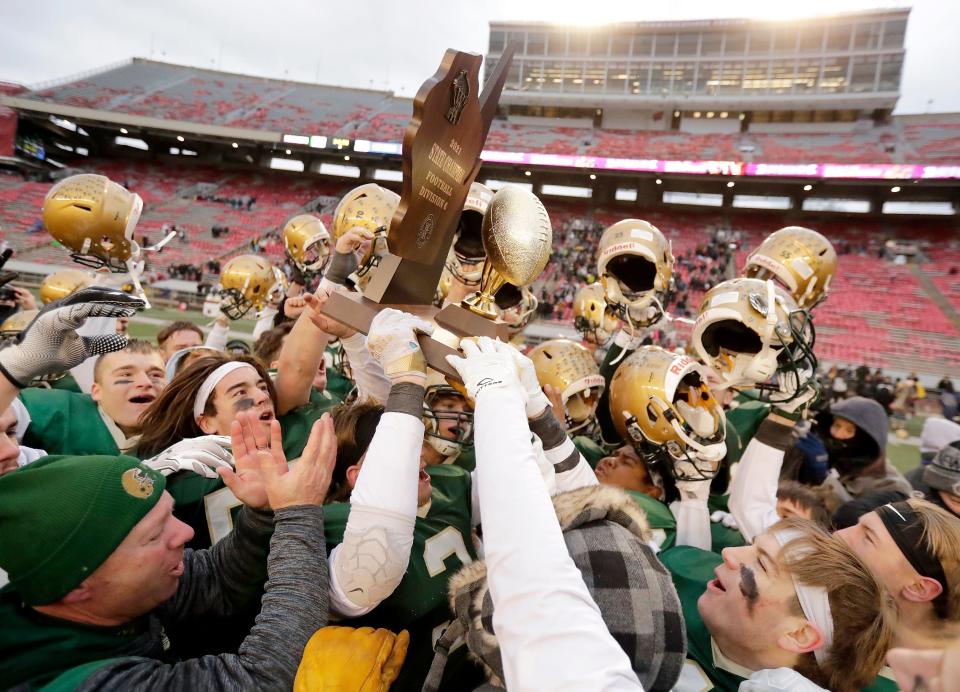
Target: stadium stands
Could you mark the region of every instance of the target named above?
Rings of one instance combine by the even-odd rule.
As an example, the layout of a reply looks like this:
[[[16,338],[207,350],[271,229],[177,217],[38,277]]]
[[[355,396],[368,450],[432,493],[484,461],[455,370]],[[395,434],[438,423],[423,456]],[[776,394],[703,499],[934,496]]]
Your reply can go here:
[[[24,98],[173,120],[287,133],[311,134],[399,142],[412,112],[412,102],[384,91],[353,89],[274,80],[135,59],[130,62],[65,84],[19,95]],[[492,150],[594,156],[688,160],[746,160],[774,163],[960,163],[960,123],[948,117],[929,117],[919,122],[912,116],[877,128],[863,122],[854,132],[823,134],[777,134],[753,132],[742,134],[695,134],[666,131],[566,127],[549,123],[535,125],[497,120],[491,130],[485,147]]]

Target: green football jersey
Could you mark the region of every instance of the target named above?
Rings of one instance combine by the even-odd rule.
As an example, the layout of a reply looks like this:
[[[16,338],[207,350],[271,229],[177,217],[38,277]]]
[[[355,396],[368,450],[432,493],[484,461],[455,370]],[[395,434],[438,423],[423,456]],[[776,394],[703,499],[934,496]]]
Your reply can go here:
[[[452,464],[469,472],[474,471],[476,466],[475,447],[471,445],[472,446],[464,446],[459,454]]]
[[[30,414],[31,420],[23,439],[24,446],[45,450],[48,454],[81,455],[119,455],[120,450],[100,416],[97,405],[89,395],[63,390],[27,388],[18,395]]]
[[[167,489],[175,500],[174,515],[194,529],[195,534],[188,547],[196,549],[205,548],[219,541],[232,530],[235,516],[242,504],[219,478],[211,479],[189,472],[180,472],[167,478]],[[281,426],[284,453],[289,461],[295,461],[302,453],[314,423],[327,409],[326,404],[316,405],[309,403],[277,418]]]
[[[697,603],[708,583],[715,578],[714,569],[722,563],[722,557],[715,553],[686,546],[679,546],[660,552],[659,557],[663,565],[670,571],[682,607],[687,634],[688,656],[677,685],[678,689],[716,690],[726,692],[736,692],[744,678],[717,667],[714,663],[710,634],[698,610]]]
[[[572,438],[573,444],[585,459],[592,469],[596,468],[598,462],[607,455],[603,448],[594,440],[586,436],[576,436]]]
[[[626,490],[632,499],[644,510],[655,542],[661,550],[666,550],[674,545],[676,534],[676,521],[668,506],[662,502],[646,494],[636,491]]]
[[[449,578],[463,566],[475,560],[476,556],[471,536],[471,478],[469,472],[452,464],[426,467],[433,487],[429,509],[425,516],[416,518],[413,544],[406,574],[395,591],[368,615],[349,621],[348,625],[383,627],[395,632],[405,629],[410,633],[410,646],[400,677],[391,690],[420,690],[433,657],[433,645],[453,617],[448,604],[447,585]],[[342,542],[350,507],[348,503],[336,503],[325,506],[325,528],[328,552]],[[460,674],[477,675],[477,668],[461,658],[465,658],[465,647],[460,647],[455,658],[452,654],[445,670],[444,680],[459,679]],[[450,684],[449,689],[466,689]]]
[[[327,372],[327,383],[326,390],[342,401],[347,399],[349,395],[354,388],[355,384],[352,379],[348,378],[340,369],[331,365],[339,354],[339,343],[336,347],[328,346],[325,352],[325,357],[328,363]]]
[[[60,378],[50,381],[49,384],[51,389],[71,391],[78,393],[83,393],[81,389],[72,374],[68,373]]]
[[[626,491],[638,503],[646,514],[654,539],[661,551],[674,547],[676,539],[676,521],[668,505],[648,495],[635,491]],[[742,536],[738,531],[726,528],[722,524],[711,522],[712,551],[718,552],[726,547],[742,546],[746,544]],[[712,512],[725,506],[725,502],[714,503],[712,497],[708,504]]]
[[[726,431],[727,459],[729,464],[738,463],[746,447],[755,434],[760,425],[770,412],[770,405],[740,395],[736,398],[740,405],[725,411],[726,425]]]
[[[738,529],[731,529],[718,522],[711,522],[712,547],[712,551],[719,553],[724,547],[740,547],[748,544]],[[721,511],[729,513],[728,501],[729,495],[710,495],[708,499],[708,510],[711,514],[717,511]]]

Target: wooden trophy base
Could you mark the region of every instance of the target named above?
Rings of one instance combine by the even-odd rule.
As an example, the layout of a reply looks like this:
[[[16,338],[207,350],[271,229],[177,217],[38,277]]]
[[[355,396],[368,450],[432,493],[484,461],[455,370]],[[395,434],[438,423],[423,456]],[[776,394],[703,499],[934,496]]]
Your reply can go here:
[[[431,305],[406,305],[402,304],[382,305],[355,293],[334,292],[327,300],[322,310],[323,314],[364,334],[369,333],[370,325],[377,313],[386,308],[398,309],[430,320],[459,338],[470,336],[487,336],[505,341],[510,340],[506,324],[493,322],[458,306],[450,305],[440,310]],[[446,355],[461,355],[460,351],[426,335],[419,335],[418,342],[429,366],[450,378],[460,382],[459,374],[446,361]]]

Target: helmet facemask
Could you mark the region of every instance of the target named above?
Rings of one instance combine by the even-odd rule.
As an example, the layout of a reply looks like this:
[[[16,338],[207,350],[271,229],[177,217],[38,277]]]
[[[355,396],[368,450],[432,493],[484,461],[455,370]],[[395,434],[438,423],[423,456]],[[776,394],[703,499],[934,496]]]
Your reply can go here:
[[[605,386],[606,385],[601,375],[587,377],[571,386],[571,389],[578,388],[573,392],[564,392],[562,396],[567,430],[570,433],[578,432],[591,427],[596,420],[596,411]],[[593,378],[600,378],[598,382]]]
[[[426,442],[445,458],[452,458],[458,456],[464,447],[472,446],[473,436],[473,411],[458,411],[435,407],[441,398],[457,398],[465,401],[457,391],[448,385],[433,385],[428,388],[424,398],[423,409],[423,419],[425,428]],[[442,421],[453,421],[455,437],[452,439],[440,433]]]
[[[659,321],[664,315],[664,303],[667,298],[666,291],[656,289],[657,271],[656,263],[643,255],[631,253],[614,256],[607,262],[601,281],[604,287],[606,300],[618,315],[633,327],[648,327]]]
[[[370,243],[366,253],[361,260],[359,267],[349,278],[358,289],[362,290],[367,284],[371,278],[370,274],[371,270],[379,265],[382,259],[389,251],[387,240],[388,229],[384,226],[379,226],[374,233],[374,237]]]
[[[692,481],[711,480],[718,472],[720,463],[726,454],[725,431],[722,410],[712,395],[709,388],[695,368],[682,376],[670,405],[658,397],[651,397],[645,413],[653,425],[668,425],[673,431],[673,438],[662,444],[653,443],[647,439],[636,416],[626,420],[627,431],[639,453],[651,459],[664,458],[668,459],[671,473],[677,481]]]
[[[253,302],[246,298],[243,291],[238,289],[231,288],[229,289],[220,289],[221,302],[220,309],[229,319],[234,320],[242,319],[253,307]]]
[[[505,282],[495,295],[495,302],[500,311],[500,317],[509,328],[518,332],[525,328],[535,317],[539,302],[533,293],[527,287],[518,287]]]
[[[298,267],[305,277],[312,277],[322,273],[328,264],[331,258],[331,248],[330,239],[328,234],[318,234],[309,240],[304,247],[304,257],[303,261],[298,263]]]

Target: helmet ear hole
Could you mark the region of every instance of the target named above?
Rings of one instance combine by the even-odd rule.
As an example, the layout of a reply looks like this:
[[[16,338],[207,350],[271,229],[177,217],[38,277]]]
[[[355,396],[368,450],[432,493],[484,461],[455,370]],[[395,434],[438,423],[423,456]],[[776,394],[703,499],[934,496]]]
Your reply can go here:
[[[647,413],[649,418],[653,423],[657,423],[659,419],[659,416],[654,406],[648,403],[647,406]]]

